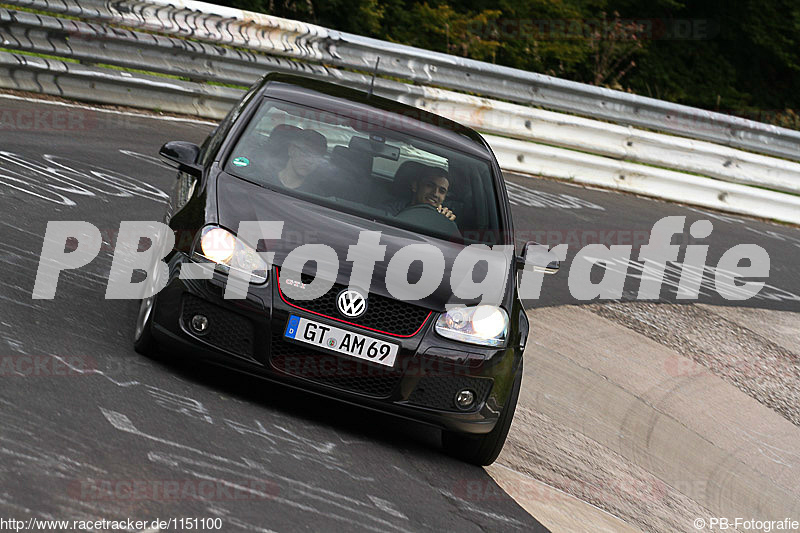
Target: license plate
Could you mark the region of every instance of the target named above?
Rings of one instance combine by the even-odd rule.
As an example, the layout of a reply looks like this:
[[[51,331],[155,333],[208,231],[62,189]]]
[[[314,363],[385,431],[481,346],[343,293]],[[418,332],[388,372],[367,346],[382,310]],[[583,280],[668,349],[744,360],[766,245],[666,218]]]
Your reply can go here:
[[[387,366],[393,366],[399,349],[398,345],[300,317],[291,314],[285,332],[285,337],[332,351]]]

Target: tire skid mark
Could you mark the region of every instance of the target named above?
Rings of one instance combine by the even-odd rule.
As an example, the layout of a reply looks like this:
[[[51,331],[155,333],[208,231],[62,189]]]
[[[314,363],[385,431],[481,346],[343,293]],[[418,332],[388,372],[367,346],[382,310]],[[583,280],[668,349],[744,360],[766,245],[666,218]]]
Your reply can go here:
[[[3,256],[12,256],[33,265],[38,268],[40,261],[39,253],[23,249],[4,243],[0,243],[0,251],[4,252]],[[84,269],[69,269],[62,272],[68,272],[74,276],[93,283],[99,283],[105,286],[108,281],[108,274],[103,274]],[[0,262],[5,263],[14,264],[3,258]],[[110,270],[110,260],[108,269]]]
[[[240,462],[184,444],[146,433],[136,428],[130,419],[125,414],[99,407],[102,414],[113,427],[121,431],[156,442],[194,453],[212,461],[239,468],[243,471],[227,470],[231,473],[248,478],[255,462]],[[385,531],[389,529],[404,532],[410,531],[378,517],[360,512],[357,514],[377,522],[381,527],[357,521],[337,514],[328,513],[293,500],[273,495],[265,495],[270,499],[296,508],[337,520],[342,520],[375,531]],[[151,460],[163,458],[167,460],[161,463],[171,467],[179,466],[181,462],[193,463],[178,456],[180,460],[176,461],[174,456],[151,453],[147,455]],[[231,483],[196,471],[189,468],[182,468],[182,472],[203,479],[226,483]],[[261,468],[262,473],[268,474],[287,483],[296,483],[296,481],[286,477],[273,474],[269,470]],[[199,462],[201,466],[219,469],[218,465]],[[327,503],[336,506],[344,505],[332,499],[326,499]],[[347,507],[350,511],[356,512],[353,508]],[[241,489],[252,490],[242,486]]]

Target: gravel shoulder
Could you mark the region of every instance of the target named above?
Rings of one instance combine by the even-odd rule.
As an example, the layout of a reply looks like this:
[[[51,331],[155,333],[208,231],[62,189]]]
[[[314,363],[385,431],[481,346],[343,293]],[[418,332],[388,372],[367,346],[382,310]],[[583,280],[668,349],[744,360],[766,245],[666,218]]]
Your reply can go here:
[[[532,328],[519,407],[505,448],[491,474],[523,507],[535,512],[552,531],[598,531],[598,523],[581,520],[578,514],[558,512],[565,500],[539,490],[518,490],[505,468],[570,494],[619,518],[634,531],[695,531],[694,518],[726,517],[765,520],[800,519],[800,433],[798,407],[800,376],[798,369],[800,317],[798,313],[699,305],[664,305],[636,302],[534,309],[528,312]]]

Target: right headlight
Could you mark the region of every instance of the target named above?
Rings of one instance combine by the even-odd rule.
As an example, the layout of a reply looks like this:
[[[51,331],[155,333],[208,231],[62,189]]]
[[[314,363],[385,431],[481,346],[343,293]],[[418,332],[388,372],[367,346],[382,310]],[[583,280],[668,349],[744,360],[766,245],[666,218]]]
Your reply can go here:
[[[504,346],[508,333],[509,321],[507,313],[502,308],[488,305],[454,308],[441,315],[434,326],[436,331],[440,336],[467,343],[488,346]]]
[[[222,272],[229,273],[232,269],[247,273],[252,272],[251,283],[264,283],[267,279],[267,264],[254,249],[242,241],[230,232],[220,227],[208,226],[203,229],[199,243],[193,254],[193,259],[215,263]]]

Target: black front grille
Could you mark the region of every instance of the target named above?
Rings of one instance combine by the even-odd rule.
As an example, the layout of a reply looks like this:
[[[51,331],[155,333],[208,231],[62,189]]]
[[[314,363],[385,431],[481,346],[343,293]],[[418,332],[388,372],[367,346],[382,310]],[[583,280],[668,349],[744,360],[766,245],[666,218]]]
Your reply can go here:
[[[390,396],[402,376],[402,371],[370,364],[330,352],[326,353],[309,346],[285,340],[281,332],[272,333],[271,344],[270,364],[277,371],[347,391],[354,392],[377,398],[386,398]]]
[[[400,336],[410,336],[421,328],[430,314],[429,310],[422,307],[372,293],[368,295],[367,309],[364,315],[356,318],[345,317],[337,310],[337,298],[339,293],[347,287],[336,282],[328,292],[319,297],[312,300],[292,300],[286,294],[282,297],[289,303],[299,308],[321,314],[332,318],[346,321],[361,326]],[[311,283],[315,277],[303,273],[301,277],[302,283]]]
[[[185,329],[191,332],[198,338],[218,348],[237,354],[249,357],[253,357],[254,329],[251,321],[240,315],[222,308],[190,294],[185,294],[183,300],[182,319]],[[191,324],[192,317],[199,314],[206,316],[209,324],[205,333],[199,334],[192,331]]]
[[[408,401],[413,404],[436,409],[456,411],[460,410],[455,403],[456,394],[462,389],[470,389],[475,393],[476,397],[473,410],[482,404],[493,384],[493,380],[489,378],[477,378],[466,376],[427,376],[420,379],[415,390],[411,394]]]

